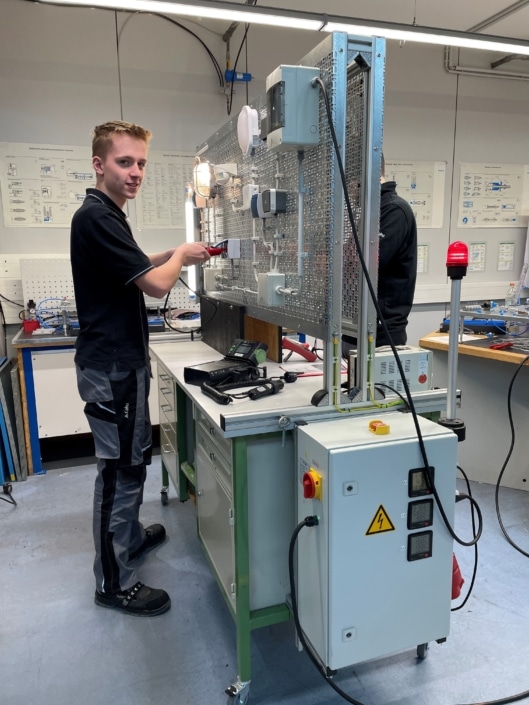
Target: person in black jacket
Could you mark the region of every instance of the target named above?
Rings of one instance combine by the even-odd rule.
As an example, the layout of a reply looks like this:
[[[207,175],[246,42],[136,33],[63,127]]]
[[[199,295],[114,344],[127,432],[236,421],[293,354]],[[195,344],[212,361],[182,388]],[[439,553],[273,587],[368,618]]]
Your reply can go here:
[[[414,214],[408,202],[396,193],[396,181],[385,181],[385,160],[382,154],[382,167],[380,205],[379,259],[377,300],[394,345],[404,345],[407,341],[406,329],[415,291],[417,260],[417,228]],[[389,345],[390,341],[378,320],[376,339],[376,347]],[[356,345],[356,339],[344,335],[343,355],[347,355],[348,350]]]
[[[378,286],[378,303],[392,339],[395,345],[404,345],[407,341],[406,329],[415,291],[417,263],[417,226],[413,211],[408,202],[396,193],[396,181],[385,181],[385,160],[382,154],[379,253]],[[390,344],[380,323],[378,321],[376,343],[377,347]]]

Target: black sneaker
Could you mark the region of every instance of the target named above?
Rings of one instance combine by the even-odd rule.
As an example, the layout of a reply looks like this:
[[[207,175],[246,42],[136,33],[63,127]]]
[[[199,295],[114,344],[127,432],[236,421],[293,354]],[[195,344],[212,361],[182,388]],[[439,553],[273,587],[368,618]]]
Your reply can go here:
[[[171,607],[171,601],[169,595],[164,590],[151,588],[139,582],[128,590],[115,594],[95,592],[95,603],[100,606],[120,609],[127,613],[137,616],[152,616],[164,613]]]
[[[162,524],[153,524],[145,529],[146,536],[142,545],[136,550],[129,554],[129,561],[134,560],[161,543],[166,540],[166,531]]]

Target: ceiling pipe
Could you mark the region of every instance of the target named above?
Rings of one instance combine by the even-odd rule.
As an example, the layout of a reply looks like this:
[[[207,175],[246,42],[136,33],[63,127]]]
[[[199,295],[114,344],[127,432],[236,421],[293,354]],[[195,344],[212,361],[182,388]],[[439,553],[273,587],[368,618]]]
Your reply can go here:
[[[451,46],[446,46],[444,56],[444,67],[447,72],[462,75],[482,77],[507,78],[513,80],[518,80],[525,81],[529,80],[529,74],[492,70],[499,66],[512,60],[522,58],[519,54],[512,54],[491,64],[491,69],[482,69],[470,67],[466,67],[451,63]],[[468,32],[477,32],[519,11],[529,4],[529,0],[518,0],[518,1],[491,16],[470,28]]]

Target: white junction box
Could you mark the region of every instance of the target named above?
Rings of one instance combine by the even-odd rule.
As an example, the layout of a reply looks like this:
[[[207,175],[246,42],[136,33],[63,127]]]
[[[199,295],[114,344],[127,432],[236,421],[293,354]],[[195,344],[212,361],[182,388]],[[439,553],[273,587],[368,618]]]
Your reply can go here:
[[[285,274],[278,272],[258,273],[258,305],[263,306],[279,306],[283,304],[285,299],[284,295],[278,290],[284,288],[286,279]]]
[[[453,543],[427,481],[412,415],[398,412],[386,412],[376,417],[368,416],[321,422],[297,428],[297,522],[308,516],[318,516],[319,524],[299,531],[297,547],[297,598],[300,624],[306,638],[327,668],[334,670],[446,638],[450,624]],[[449,430],[419,416],[419,424],[438,493],[451,526],[454,518],[457,454],[457,437]]]

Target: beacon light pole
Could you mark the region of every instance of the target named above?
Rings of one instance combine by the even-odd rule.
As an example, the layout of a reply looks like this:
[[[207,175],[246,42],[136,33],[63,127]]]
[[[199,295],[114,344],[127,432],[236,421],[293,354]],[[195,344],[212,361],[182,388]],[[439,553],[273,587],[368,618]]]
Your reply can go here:
[[[452,429],[457,436],[459,441],[465,440],[465,426],[463,421],[456,418],[456,391],[459,325],[460,316],[461,280],[467,274],[468,260],[468,246],[463,242],[457,241],[450,244],[448,248],[446,261],[447,273],[452,282],[451,287],[451,302],[449,336],[448,369],[447,400],[446,416],[439,419],[440,424]]]

